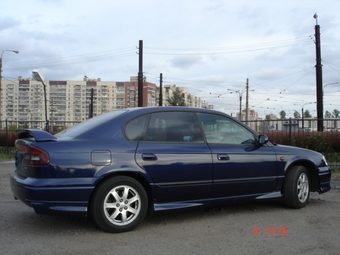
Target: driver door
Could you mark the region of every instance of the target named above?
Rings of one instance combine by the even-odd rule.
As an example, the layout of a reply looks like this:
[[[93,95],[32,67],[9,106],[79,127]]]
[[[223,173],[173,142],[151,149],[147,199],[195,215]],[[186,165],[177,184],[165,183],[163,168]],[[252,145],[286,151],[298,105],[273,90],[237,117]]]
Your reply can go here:
[[[257,136],[248,129],[233,119],[222,115],[203,113],[198,113],[205,135],[208,145],[211,149],[213,161],[213,196],[219,197],[232,196],[240,196],[266,193],[274,191],[277,180],[277,157],[272,147],[266,145],[258,146],[256,142]]]

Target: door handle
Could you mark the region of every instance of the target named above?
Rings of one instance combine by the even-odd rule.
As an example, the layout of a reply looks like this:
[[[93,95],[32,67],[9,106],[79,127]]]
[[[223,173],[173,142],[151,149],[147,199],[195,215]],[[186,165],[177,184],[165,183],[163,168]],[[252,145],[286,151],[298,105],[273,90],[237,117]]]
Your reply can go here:
[[[153,161],[157,160],[157,156],[152,153],[143,153],[142,155],[142,159],[146,161]]]
[[[217,154],[217,159],[221,161],[226,160],[230,160],[230,156],[229,158],[228,154]]]

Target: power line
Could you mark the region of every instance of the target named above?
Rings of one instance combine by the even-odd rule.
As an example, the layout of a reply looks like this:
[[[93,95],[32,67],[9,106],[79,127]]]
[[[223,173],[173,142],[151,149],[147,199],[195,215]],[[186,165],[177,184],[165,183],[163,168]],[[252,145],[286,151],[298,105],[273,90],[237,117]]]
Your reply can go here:
[[[285,47],[297,45],[305,45],[311,43],[311,36],[306,36],[306,37],[277,41],[273,42],[254,44],[245,45],[229,46],[223,47],[201,48],[171,48],[149,47],[145,47],[145,49],[149,49],[153,51],[146,51],[145,54],[162,55],[217,55],[226,54],[239,53],[264,50],[282,47]]]
[[[59,57],[43,59],[34,61],[34,60],[25,61],[12,63],[12,65],[8,64],[8,67],[15,66],[15,68],[28,68],[32,66],[42,66],[46,67],[63,65],[68,64],[86,62],[95,62],[120,58],[132,56],[136,55],[134,46],[133,47],[125,48],[121,49],[104,51],[95,53],[83,54],[73,56],[63,57]]]

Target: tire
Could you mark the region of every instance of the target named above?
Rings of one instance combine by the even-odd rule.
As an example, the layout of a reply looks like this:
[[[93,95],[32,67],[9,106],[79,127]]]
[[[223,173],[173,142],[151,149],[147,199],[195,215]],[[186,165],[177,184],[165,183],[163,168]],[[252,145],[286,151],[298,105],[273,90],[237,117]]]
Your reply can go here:
[[[291,170],[290,169],[285,179],[283,189],[283,196],[286,206],[297,209],[305,207],[308,202],[309,197],[310,193],[310,181],[309,174],[307,170],[304,166],[293,166]]]
[[[148,200],[147,195],[142,185],[134,179],[124,176],[118,176],[109,179],[103,183],[95,190],[90,207],[92,216],[97,225],[105,231],[112,233],[117,233],[129,231],[137,227],[143,220],[147,212]]]

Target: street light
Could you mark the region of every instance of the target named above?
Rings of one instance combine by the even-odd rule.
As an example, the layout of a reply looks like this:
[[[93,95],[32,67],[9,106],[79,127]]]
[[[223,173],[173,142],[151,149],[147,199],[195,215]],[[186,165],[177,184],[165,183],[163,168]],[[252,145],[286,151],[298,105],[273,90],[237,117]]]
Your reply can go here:
[[[326,86],[339,84],[339,82],[333,82],[331,83],[325,84],[324,87],[325,89]],[[323,90],[323,94],[324,96],[324,92]],[[340,92],[340,91],[339,90],[339,92]]]
[[[239,115],[239,120],[242,121],[242,96],[245,91],[248,88],[246,87],[241,90],[226,89],[229,91],[233,91],[229,93],[233,93],[234,92],[239,94],[239,112],[240,110]],[[246,110],[247,113],[248,109],[248,107]],[[253,91],[255,90],[251,90],[249,91]]]
[[[306,103],[301,105],[302,104],[295,104],[293,105],[297,105],[301,106],[302,116],[302,129],[304,129],[304,106],[308,104],[313,104],[317,102],[310,102]]]
[[[339,82],[332,82],[334,83],[329,83],[324,85],[324,87],[331,85],[339,84]]]
[[[9,52],[13,52],[17,54],[19,53],[19,51],[13,50],[3,50],[1,54],[0,63],[0,123],[2,128],[2,124],[1,120],[2,114],[1,109],[2,111],[1,105],[2,107],[1,96],[2,90],[1,86],[2,82],[2,64],[3,56],[4,52],[8,51]]]
[[[339,84],[339,82],[333,82],[331,83],[325,84],[324,87],[325,89],[326,86]],[[324,96],[324,92],[323,90],[323,94]]]
[[[242,109],[241,110],[242,106],[242,96],[244,92],[246,89],[247,88],[242,88],[244,89],[240,90],[226,89],[229,91],[233,91],[229,93],[233,93],[234,92],[239,94],[239,119],[241,122],[242,117],[241,113]]]
[[[44,96],[45,112],[45,129],[48,133],[49,129],[49,123],[47,117],[47,106],[46,89],[46,85],[44,84],[43,77],[39,71],[40,70],[33,70],[32,73],[32,78],[35,80],[39,81],[43,84],[44,90]]]

